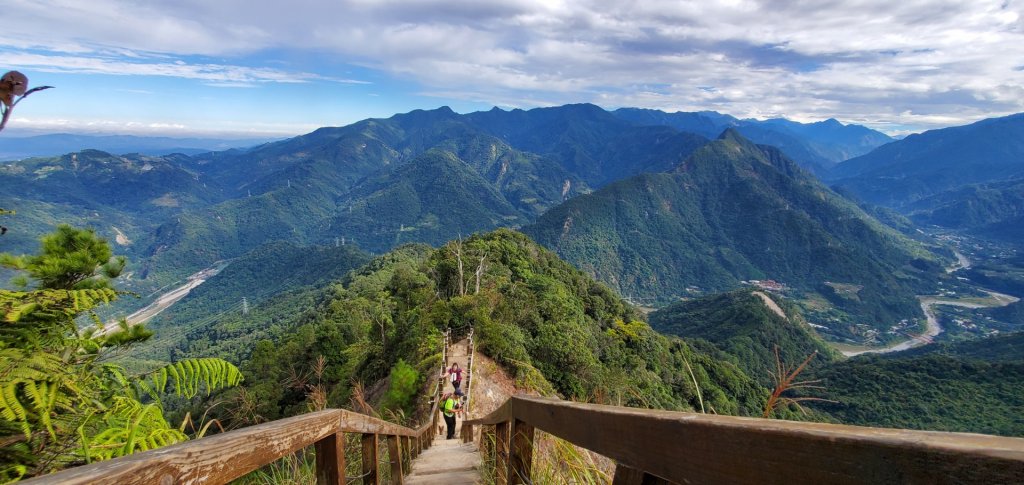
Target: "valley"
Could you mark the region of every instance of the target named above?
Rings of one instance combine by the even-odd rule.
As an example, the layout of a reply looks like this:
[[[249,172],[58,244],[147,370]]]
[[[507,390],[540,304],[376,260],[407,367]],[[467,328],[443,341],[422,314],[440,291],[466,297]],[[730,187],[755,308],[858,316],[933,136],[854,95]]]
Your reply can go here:
[[[150,303],[144,307],[128,315],[125,319],[130,326],[146,322],[166,310],[186,296],[194,289],[219,273],[231,263],[224,261],[195,273],[189,276],[186,283],[160,294]],[[100,331],[102,335],[114,328],[109,321],[107,327]]]
[[[147,376],[178,363],[211,358],[235,366],[244,378],[208,416],[238,426],[305,413],[312,404],[384,410],[403,420],[422,415],[421,388],[436,365],[438,334],[474,330],[481,354],[514,388],[561,398],[636,407],[786,419],[1022,435],[1024,430],[1013,418],[1019,398],[1006,390],[1024,381],[1017,341],[1024,326],[1024,267],[1017,243],[988,233],[1016,216],[1015,183],[942,193],[910,213],[867,204],[846,190],[874,185],[868,173],[851,185],[825,185],[822,173],[843,168],[842,154],[872,157],[900,142],[834,121],[811,125],[647,112],[610,112],[593,105],[458,114],[448,108],[422,110],[330,128],[248,149],[192,155],[117,155],[91,150],[0,165],[0,205],[20,212],[3,215],[11,251],[32,253],[38,237],[65,221],[85,226],[80,237],[104,239],[130,259],[118,287],[147,295],[146,300],[123,298],[94,312],[103,319],[125,314],[130,330],[93,333],[97,353],[127,374]],[[773,376],[802,362],[809,379],[822,381],[822,388],[795,388],[777,408],[764,401],[779,386]],[[917,224],[947,217],[958,196],[987,201],[969,228]],[[206,413],[215,397],[176,399],[164,409],[172,422]],[[15,291],[0,294],[11,301],[50,295],[44,290]],[[970,410],[962,416],[932,409],[949,400]],[[117,299],[117,293],[85,293],[89,302]],[[33,260],[4,257],[13,272]],[[788,139],[785,150],[764,143]],[[967,402],[979,394],[986,408]]]
[[[746,483],[1024,483],[1024,47],[1024,0],[884,2],[603,2],[445,1],[177,2],[96,2],[6,2],[0,55],[10,66],[0,71],[0,484],[151,483],[496,485]]]

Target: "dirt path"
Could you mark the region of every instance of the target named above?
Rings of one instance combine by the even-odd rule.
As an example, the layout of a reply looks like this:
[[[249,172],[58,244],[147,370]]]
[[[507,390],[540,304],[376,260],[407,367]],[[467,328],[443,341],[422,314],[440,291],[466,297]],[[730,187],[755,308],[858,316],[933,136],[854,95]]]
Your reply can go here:
[[[784,319],[789,319],[784,312],[778,304],[766,294],[759,291],[755,291],[751,293],[761,298],[764,302],[766,306],[778,315]]]

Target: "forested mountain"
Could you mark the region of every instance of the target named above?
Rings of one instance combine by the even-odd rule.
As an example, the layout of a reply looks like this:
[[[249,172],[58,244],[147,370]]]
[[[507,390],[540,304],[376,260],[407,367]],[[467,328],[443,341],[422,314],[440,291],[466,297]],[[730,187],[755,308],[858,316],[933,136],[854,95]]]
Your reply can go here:
[[[903,209],[918,200],[949,190],[958,189],[968,185],[1024,178],[1024,113],[1010,116],[983,120],[969,125],[926,131],[880,147],[868,154],[847,161],[835,167],[829,175],[830,180],[868,202]]]
[[[491,111],[459,115],[446,107],[428,111],[418,110],[384,119],[369,119],[342,127],[323,128],[302,136],[249,148],[187,156],[175,155],[165,157],[113,156],[87,150],[77,154],[84,168],[96,160],[126,171],[125,176],[95,178],[102,171],[69,169],[71,155],[47,161],[52,168],[43,169],[41,162],[16,162],[5,166],[11,181],[0,202],[22,213],[18,229],[5,242],[14,251],[32,251],[34,238],[52,228],[56,220],[98,225],[99,233],[131,243],[126,248],[135,263],[132,283],[140,290],[159,287],[223,259],[236,257],[266,242],[286,240],[296,244],[322,244],[344,237],[378,253],[405,242],[439,243],[475,231],[528,223],[555,205],[597,187],[639,174],[670,170],[708,141],[705,137],[669,126],[640,126],[591,104],[529,110]],[[726,115],[700,114],[718,126],[735,119]],[[779,125],[778,129],[794,135],[797,125]]]
[[[829,414],[840,422],[874,426],[951,431],[966,431],[1018,436],[1024,435],[1024,423],[1020,418],[1024,410],[1024,359],[1021,349],[1022,333],[951,345],[927,346],[917,350],[886,355],[861,356],[810,371],[809,378],[821,379],[825,396],[835,402],[817,402],[809,404],[815,409]]]
[[[733,128],[755,143],[775,146],[804,168],[820,174],[840,162],[866,153],[879,146],[892,141],[887,135],[859,125],[844,125],[834,119],[806,124],[783,119],[770,119],[762,121],[751,119],[742,120],[715,112],[680,112],[668,113],[658,110],[631,108],[622,108],[612,112],[617,116],[638,125],[662,125],[712,138],[728,128]]]
[[[331,282],[341,279],[351,271],[368,263],[370,256],[354,246],[298,246],[287,242],[279,241],[263,245],[234,260],[218,274],[192,290],[185,298],[155,317],[146,325],[156,333],[154,338],[136,347],[132,353],[132,361],[175,361],[190,355],[216,355],[239,362],[247,358],[254,342],[262,338],[281,338],[290,326],[284,322],[310,305],[303,295],[319,291]]]
[[[144,354],[152,358],[174,348],[177,357],[214,352],[242,365],[245,384],[262,417],[270,419],[305,410],[305,392],[280,385],[291,376],[308,374],[320,355],[327,359],[322,381],[332,406],[347,404],[357,382],[368,386],[383,381],[402,365],[415,371],[417,390],[432,377],[438,360],[438,334],[447,327],[458,333],[475,326],[479,349],[506,368],[521,387],[570,398],[667,409],[700,409],[702,405],[723,414],[760,415],[768,392],[732,363],[719,360],[717,352],[706,353],[677,339],[664,337],[649,328],[639,313],[609,290],[522,235],[508,230],[500,230],[433,248],[410,244],[381,256],[332,283],[284,293],[253,306],[248,317],[233,315],[194,331],[185,347],[157,338]],[[221,294],[219,276],[204,284],[212,294]],[[204,301],[208,298],[198,294],[183,303]]]
[[[682,133],[667,127],[636,127],[593,104],[579,104],[550,108],[504,111],[497,109],[465,115],[468,121],[519,149],[539,154],[557,161],[567,171],[579,177],[593,188],[639,173],[667,170],[707,141],[705,137],[688,133]]]
[[[794,391],[792,395],[825,399],[808,401],[802,404],[813,410],[815,418],[856,425],[988,433],[1016,436],[1024,435],[1024,426],[1019,417],[1024,408],[1024,397],[1018,391],[1024,384],[1024,332],[953,344],[935,344],[893,354],[867,355],[844,359],[817,337],[803,321],[799,309],[780,298],[773,298],[785,315],[781,317],[759,296],[747,289],[671,305],[650,315],[652,328],[682,337],[697,348],[712,344],[725,359],[737,364],[749,375],[769,386],[776,363],[773,349],[778,347],[781,363],[792,368],[813,353],[818,352],[797,380],[819,380],[818,387]]]
[[[777,373],[775,349],[783,363],[799,362],[814,353],[818,354],[810,365],[814,368],[838,360],[841,356],[818,336],[805,320],[797,307],[784,299],[756,289],[748,288],[671,304],[649,315],[650,327],[661,333],[681,337],[688,341],[703,340],[709,342],[726,354],[746,373],[766,386],[773,386],[772,375]]]
[[[1024,232],[1024,178],[1007,181],[965,186],[920,199],[907,205],[904,210],[917,224],[942,226],[947,228],[962,229],[1009,241],[1019,241]]]
[[[119,156],[95,150],[85,150],[57,157],[36,158],[0,164],[0,206],[18,213],[4,224],[10,229],[2,241],[4,251],[15,253],[33,253],[37,250],[39,236],[50,231],[60,223],[73,222],[80,225],[94,227],[98,233],[119,245],[121,251],[135,258],[142,254],[145,247],[136,242],[151,233],[163,218],[225,199],[223,191],[200,182],[200,173],[190,167],[190,158],[183,155],[156,157],[135,154]]]
[[[701,148],[670,173],[646,174],[615,183],[552,209],[523,231],[576,265],[626,295],[654,296],[663,301],[686,295],[689,289],[721,290],[735,287],[742,280],[775,280],[806,294],[823,296],[835,308],[856,316],[856,320],[883,330],[902,318],[917,316],[920,311],[913,294],[928,287],[940,269],[933,257],[922,247],[871,218],[853,204],[829,190],[773,148],[754,145],[730,129],[716,141]],[[848,320],[835,320],[830,312],[822,323],[836,336],[853,337],[859,332]]]

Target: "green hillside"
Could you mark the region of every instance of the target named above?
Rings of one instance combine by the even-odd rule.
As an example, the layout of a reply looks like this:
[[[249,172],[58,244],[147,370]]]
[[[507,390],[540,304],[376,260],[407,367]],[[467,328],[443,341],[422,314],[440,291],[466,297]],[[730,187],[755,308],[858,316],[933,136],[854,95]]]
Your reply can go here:
[[[278,296],[257,307],[245,324],[249,329],[271,329],[256,336],[267,339],[254,343],[246,332],[229,329],[208,332],[210,345],[205,352],[248,347],[252,355],[234,354],[243,365],[248,390],[266,419],[305,410],[304,393],[279,385],[290,375],[307,373],[320,354],[328,360],[323,381],[333,406],[348,403],[355,381],[370,385],[388,377],[401,360],[415,369],[422,384],[436,367],[438,334],[447,327],[459,333],[474,325],[480,350],[506,367],[522,386],[575,399],[670,409],[701,409],[693,379],[700,385],[704,406],[723,414],[759,415],[768,392],[734,366],[677,339],[661,336],[640,320],[640,314],[609,291],[517,232],[500,230],[433,249],[422,246],[406,246],[380,257],[332,285]],[[465,267],[460,292],[458,263],[460,253]],[[482,257],[483,265],[478,292],[475,274]]]
[[[775,347],[784,363],[799,362],[816,351],[819,355],[812,361],[811,369],[838,359],[840,355],[820,338],[804,320],[798,309],[792,304],[777,296],[758,290],[748,288],[672,304],[651,314],[649,319],[652,328],[661,333],[678,336],[688,340],[706,340],[728,355],[746,373],[766,386],[772,385],[772,374],[776,372]],[[763,298],[770,298],[783,314],[779,315]]]
[[[923,247],[871,218],[855,205],[826,188],[772,148],[753,145],[731,130],[718,140],[699,149],[671,173],[641,175],[611,185],[552,209],[523,231],[585,271],[624,294],[665,302],[688,294],[732,289],[743,280],[777,280],[815,303],[809,317],[834,337],[859,340],[888,338],[880,334],[865,335],[859,324],[884,330],[899,320],[921,316],[914,294],[927,290],[942,272],[936,260]]]
[[[537,157],[513,150],[496,140],[485,137],[460,140],[461,144],[446,143],[452,150],[433,149],[394,169],[371,177],[360,183],[338,203],[338,215],[331,220],[324,235],[336,234],[357,242],[371,251],[382,252],[405,242],[423,242],[436,245],[458,236],[505,226],[519,226],[541,211],[580,191],[581,183],[576,178],[561,172]]]
[[[18,253],[30,253],[36,250],[39,236],[53,231],[59,223],[73,222],[78,225],[94,227],[98,233],[114,242],[119,230],[128,241],[136,241],[152,231],[162,219],[191,208],[200,207],[223,199],[224,195],[218,187],[209,187],[198,181],[199,173],[186,167],[188,158],[182,155],[152,157],[135,154],[118,156],[95,150],[85,150],[57,157],[47,157],[0,163],[0,185],[4,188],[0,197],[0,207],[17,211],[18,215],[5,224],[10,230],[1,242],[3,250]],[[122,250],[134,256],[145,249],[122,240],[118,242]]]
[[[134,358],[146,360],[176,360],[194,355],[215,355],[235,360],[247,356],[253,342],[270,330],[271,325],[263,326],[252,323],[256,314],[279,315],[274,305],[279,301],[286,301],[285,314],[299,297],[279,298],[281,294],[305,294],[311,288],[318,288],[340,278],[369,261],[369,256],[354,246],[321,246],[303,247],[280,241],[263,245],[234,260],[222,271],[191,291],[189,295],[148,322],[147,327],[157,332],[157,338],[139,345],[133,353]],[[251,310],[249,315],[243,314],[243,297]]]
[[[1008,241],[1020,241],[1019,237],[1024,229],[1020,229],[1019,223],[1024,217],[1024,180],[1012,180],[1010,181],[972,185],[944,192],[918,200],[907,206],[905,210],[914,221],[923,225],[934,225],[967,230],[977,233],[989,233],[993,236]],[[1017,226],[1016,230],[1010,229]]]
[[[836,403],[811,403],[814,409],[827,413],[840,422],[859,425],[944,431],[978,432],[1014,436],[1024,436],[1024,422],[1020,419],[1024,410],[1024,362],[1018,352],[1016,360],[1001,362],[987,362],[957,355],[955,348],[951,355],[940,352],[929,352],[921,355],[869,356],[856,357],[812,372],[810,376],[822,380],[826,396]]]

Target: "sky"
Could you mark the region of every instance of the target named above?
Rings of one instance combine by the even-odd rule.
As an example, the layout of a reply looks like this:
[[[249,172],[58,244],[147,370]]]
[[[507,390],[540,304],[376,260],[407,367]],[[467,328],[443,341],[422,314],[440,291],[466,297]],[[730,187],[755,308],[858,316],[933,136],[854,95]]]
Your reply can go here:
[[[896,135],[962,124],[1024,111],[1024,0],[911,0],[717,1],[401,0],[132,0],[4,0],[0,33],[0,71],[16,69],[28,75],[31,86],[52,85],[57,88],[36,93],[17,106],[7,130],[13,133],[91,132],[183,136],[288,136],[406,111],[449,106],[457,112],[536,107],[588,102],[610,109],[629,106],[676,111],[713,110],[743,118],[783,117],[806,122],[834,118]]]

